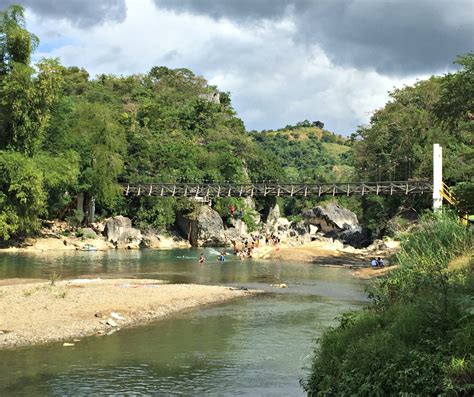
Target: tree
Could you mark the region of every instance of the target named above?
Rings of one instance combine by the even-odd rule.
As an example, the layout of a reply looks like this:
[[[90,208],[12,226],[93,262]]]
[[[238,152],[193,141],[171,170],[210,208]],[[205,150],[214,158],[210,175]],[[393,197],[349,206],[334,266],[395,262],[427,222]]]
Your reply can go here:
[[[123,127],[116,120],[116,115],[110,107],[97,103],[85,103],[77,106],[77,122],[72,128],[71,139],[74,139],[73,147],[78,153],[80,157],[80,167],[81,171],[78,190],[87,193],[90,198],[94,197],[97,202],[105,206],[112,206],[117,198],[121,195],[122,191],[117,179],[123,168],[123,156],[125,152],[125,135]]]
[[[13,5],[0,15],[0,149],[9,149],[21,152],[31,156],[38,150],[46,127],[49,121],[51,107],[57,98],[62,81],[61,68],[57,60],[48,60],[44,59],[39,62],[36,70],[29,65],[31,54],[38,44],[38,38],[25,29],[24,11],[21,7]]]
[[[31,53],[35,50],[39,43],[39,39],[33,34],[29,32],[25,29],[26,24],[24,16],[24,9],[18,5],[12,5],[5,11],[0,11],[0,78],[10,72],[13,68],[15,64],[29,65]]]
[[[24,235],[36,231],[39,226],[38,216],[44,213],[46,198],[46,194],[43,188],[43,175],[32,159],[27,157],[20,153],[0,151],[0,240],[7,240],[14,235]]]

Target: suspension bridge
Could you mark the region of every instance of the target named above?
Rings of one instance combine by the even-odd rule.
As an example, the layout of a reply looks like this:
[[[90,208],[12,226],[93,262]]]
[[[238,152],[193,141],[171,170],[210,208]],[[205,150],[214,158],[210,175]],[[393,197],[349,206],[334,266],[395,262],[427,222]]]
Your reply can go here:
[[[382,195],[386,196],[395,195],[415,195],[432,194],[433,206],[435,210],[442,208],[443,199],[453,205],[457,204],[450,188],[442,180],[442,147],[438,144],[433,144],[433,180],[425,180],[388,181],[370,182],[322,183],[287,183],[273,182],[251,183],[233,183],[229,182],[217,183],[128,183],[122,185],[125,195],[131,196],[182,197],[193,197],[197,199],[206,200],[222,197],[308,197],[321,196]]]
[[[136,184],[130,183],[122,185],[126,196],[143,196],[174,197],[191,197],[205,199],[224,197],[301,197],[355,195],[400,195],[429,194],[433,192],[433,182],[426,180],[411,180],[407,181],[356,182],[342,183],[284,183],[274,182],[252,183],[158,183]]]

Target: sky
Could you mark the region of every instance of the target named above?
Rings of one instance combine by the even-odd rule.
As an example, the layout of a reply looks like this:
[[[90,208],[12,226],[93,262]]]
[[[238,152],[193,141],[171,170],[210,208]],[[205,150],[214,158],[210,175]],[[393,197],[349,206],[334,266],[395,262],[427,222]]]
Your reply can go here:
[[[248,130],[277,129],[306,119],[323,121],[327,129],[346,136],[356,131],[358,126],[367,124],[373,111],[384,106],[389,98],[389,91],[428,77],[433,74],[442,74],[457,70],[453,62],[457,56],[474,50],[474,0],[15,0],[0,0],[0,10],[14,2],[26,7],[27,28],[42,40],[34,59],[57,56],[64,65],[85,67],[92,76],[103,73],[123,75],[148,72],[153,66],[184,67],[205,78],[222,91],[230,91],[234,107]]]

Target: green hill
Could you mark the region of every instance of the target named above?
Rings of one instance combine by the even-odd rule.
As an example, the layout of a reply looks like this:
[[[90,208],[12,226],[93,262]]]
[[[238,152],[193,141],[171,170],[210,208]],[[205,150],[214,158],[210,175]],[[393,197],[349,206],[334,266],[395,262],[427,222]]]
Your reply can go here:
[[[290,126],[277,130],[266,130],[259,132],[250,132],[253,138],[263,150],[273,153],[278,160],[278,165],[283,168],[283,175],[278,179],[286,181],[329,182],[350,180],[353,170],[349,160],[351,149],[349,140],[312,124],[307,121],[299,123],[295,126]]]

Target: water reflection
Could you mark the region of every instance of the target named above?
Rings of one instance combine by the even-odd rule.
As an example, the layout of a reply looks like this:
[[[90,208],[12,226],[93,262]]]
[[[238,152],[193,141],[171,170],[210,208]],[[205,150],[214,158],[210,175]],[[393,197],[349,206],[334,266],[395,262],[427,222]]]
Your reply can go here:
[[[301,368],[308,364],[313,341],[327,325],[334,324],[334,318],[347,309],[360,306],[364,300],[363,284],[353,279],[346,270],[323,268],[305,263],[289,263],[228,260],[223,265],[212,261],[200,266],[196,260],[200,252],[196,250],[172,251],[83,252],[40,255],[0,255],[0,277],[47,277],[54,270],[66,278],[85,274],[116,275],[129,275],[169,280],[173,282],[185,282],[255,286],[265,289],[267,294],[208,307],[202,310],[191,310],[148,325],[124,330],[110,336],[87,338],[66,349],[59,344],[0,351],[0,395],[23,395],[144,394],[191,395],[213,394],[224,395],[301,395],[298,379],[305,374]],[[279,290],[269,285],[286,282],[290,288]],[[213,255],[209,249],[206,254]]]

